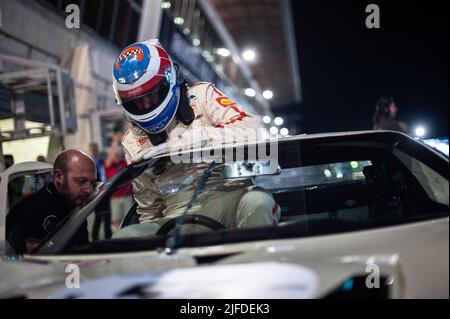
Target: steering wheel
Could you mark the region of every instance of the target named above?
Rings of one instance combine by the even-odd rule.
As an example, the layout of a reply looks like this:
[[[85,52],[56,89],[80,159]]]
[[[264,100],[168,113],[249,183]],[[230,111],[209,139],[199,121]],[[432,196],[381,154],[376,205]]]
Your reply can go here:
[[[209,217],[201,215],[195,214],[189,214],[177,217],[169,220],[162,225],[157,232],[156,235],[167,235],[171,230],[175,228],[177,224],[181,219],[183,224],[195,224],[204,226],[209,228],[213,230],[219,230],[227,228],[223,224]]]

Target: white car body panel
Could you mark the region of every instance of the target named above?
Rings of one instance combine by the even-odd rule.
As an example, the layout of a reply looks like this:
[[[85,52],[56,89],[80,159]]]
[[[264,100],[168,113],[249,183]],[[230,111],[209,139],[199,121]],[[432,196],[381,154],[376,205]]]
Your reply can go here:
[[[449,277],[448,272],[449,248],[448,234],[449,218],[444,218],[431,221],[365,231],[352,232],[341,234],[299,239],[274,240],[194,248],[182,248],[174,256],[156,252],[113,254],[106,254],[101,256],[85,255],[61,256],[24,256],[30,263],[15,263],[10,261],[0,264],[0,277],[5,278],[2,274],[20,265],[23,270],[14,269],[17,275],[10,277],[11,282],[3,282],[0,296],[30,294],[39,298],[47,298],[45,293],[51,293],[56,287],[63,288],[67,274],[64,268],[68,263],[81,261],[91,261],[93,266],[79,269],[83,280],[118,274],[130,274],[156,272],[178,268],[195,267],[197,263],[193,257],[234,254],[217,261],[215,265],[246,264],[273,261],[304,266],[314,270],[320,278],[319,285],[315,297],[321,297],[348,277],[354,274],[367,275],[366,266],[373,263],[380,267],[380,271],[389,275],[394,274],[393,297],[400,298],[448,298]],[[22,278],[21,283],[26,289],[20,288],[17,283],[17,278]],[[32,262],[51,262],[46,265],[37,265]],[[40,291],[37,296],[35,291],[38,286]],[[208,267],[215,266],[202,266],[206,272]],[[28,269],[33,269],[31,275]],[[29,282],[29,287],[23,282]],[[435,249],[428,249],[432,245]]]

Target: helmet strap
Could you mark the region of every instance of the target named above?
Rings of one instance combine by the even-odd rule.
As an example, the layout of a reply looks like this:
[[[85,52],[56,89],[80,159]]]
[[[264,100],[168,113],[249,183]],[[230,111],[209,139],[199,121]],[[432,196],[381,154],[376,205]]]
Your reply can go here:
[[[168,136],[167,135],[166,131],[163,131],[157,134],[147,134],[152,145],[156,146],[160,144],[165,142],[166,141]]]
[[[193,121],[195,117],[195,114],[189,102],[189,98],[187,94],[187,80],[183,79],[180,84],[180,99],[176,116],[177,119],[185,125],[190,125]]]

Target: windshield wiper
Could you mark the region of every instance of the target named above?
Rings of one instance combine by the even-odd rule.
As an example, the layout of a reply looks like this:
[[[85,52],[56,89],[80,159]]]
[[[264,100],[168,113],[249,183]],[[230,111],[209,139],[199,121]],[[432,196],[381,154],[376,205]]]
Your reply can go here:
[[[204,190],[205,185],[210,175],[216,166],[216,161],[212,161],[208,168],[204,171],[202,175],[195,191],[188,205],[183,213],[176,223],[175,228],[173,235],[169,237],[166,243],[165,251],[168,255],[174,253],[176,248],[182,243],[181,230],[182,225],[184,224],[186,215],[189,210],[195,203],[200,195]]]

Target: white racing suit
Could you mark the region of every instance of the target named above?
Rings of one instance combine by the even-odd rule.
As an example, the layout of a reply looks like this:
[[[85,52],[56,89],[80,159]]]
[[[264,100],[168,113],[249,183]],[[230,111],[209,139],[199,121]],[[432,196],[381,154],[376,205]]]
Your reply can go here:
[[[201,82],[187,89],[190,104],[195,113],[195,120],[188,126],[174,120],[166,131],[168,135],[167,141],[162,147],[171,152],[181,149],[215,146],[225,143],[256,140],[258,133],[257,121],[255,117],[240,110],[234,102],[225,96],[210,83]],[[130,225],[115,233],[114,237],[130,237],[152,235],[169,219],[180,216],[184,212],[192,197],[201,175],[209,164],[167,163],[159,174],[152,172],[145,172],[133,181],[133,192],[138,205],[137,211],[140,224]],[[275,202],[271,194],[264,190],[253,187],[251,179],[237,180],[223,180],[221,172],[222,165],[218,165],[209,177],[204,189],[194,205],[188,212],[207,216],[221,223],[228,228],[250,227],[277,224],[280,217],[280,208]],[[155,148],[142,130],[133,126],[124,136],[122,143],[124,147],[128,164],[141,159],[141,154],[148,152]]]

